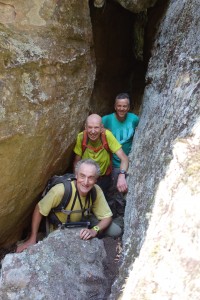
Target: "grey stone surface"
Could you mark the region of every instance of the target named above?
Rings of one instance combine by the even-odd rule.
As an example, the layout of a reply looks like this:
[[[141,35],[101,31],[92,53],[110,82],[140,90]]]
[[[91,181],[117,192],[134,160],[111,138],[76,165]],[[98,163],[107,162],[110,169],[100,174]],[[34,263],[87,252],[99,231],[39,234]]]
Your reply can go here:
[[[104,273],[104,264],[106,260],[106,255],[103,240],[95,239],[84,241],[80,239],[79,234],[80,229],[67,229],[63,230],[57,230],[50,234],[47,238],[19,254],[7,254],[2,262],[0,286],[0,298],[6,300],[16,299],[25,300],[33,300],[49,299],[70,300],[75,299],[79,300],[93,299],[95,300],[104,298],[109,288],[107,280]]]
[[[119,272],[119,277],[113,287],[113,300],[118,294],[126,277],[127,279],[121,299],[147,300],[152,299],[192,299],[196,300],[200,298],[199,280],[200,260],[200,244],[199,240],[200,228],[200,219],[199,215],[200,203],[199,177],[200,171],[200,111],[199,78],[200,70],[199,66],[200,58],[200,10],[198,1],[169,1],[168,9],[158,28],[146,77],[147,84],[142,105],[139,126],[134,138],[132,152],[130,156],[129,187],[125,217],[125,232],[123,237],[124,249],[124,260]]]

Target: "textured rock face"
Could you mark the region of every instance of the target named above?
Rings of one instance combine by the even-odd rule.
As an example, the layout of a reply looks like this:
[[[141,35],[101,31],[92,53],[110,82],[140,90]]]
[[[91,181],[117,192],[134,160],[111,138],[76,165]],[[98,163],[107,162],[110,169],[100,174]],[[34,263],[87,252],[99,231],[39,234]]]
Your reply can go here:
[[[0,3],[0,43],[1,47],[0,74],[0,156],[1,174],[0,191],[1,195],[0,202],[0,244],[6,244],[17,239],[25,223],[25,218],[31,210],[31,206],[36,199],[46,183],[47,179],[53,174],[63,172],[69,164],[69,153],[72,148],[76,136],[84,122],[89,110],[89,100],[93,86],[95,70],[93,55],[90,50],[92,43],[92,36],[88,2],[72,0],[58,1],[45,1],[30,0],[26,1],[4,1]]]
[[[131,11],[132,12],[137,13],[143,11],[148,8],[152,6],[156,3],[157,0],[142,0],[144,1],[138,0],[114,0],[117,2],[122,6],[127,9]],[[105,5],[106,5],[106,0],[94,0],[94,3],[95,7],[101,7]]]
[[[104,274],[104,270],[103,265],[105,261],[106,255],[102,240],[94,239],[90,241],[84,241],[79,238],[79,230],[73,229],[67,229],[59,231],[58,230],[49,235],[47,239],[31,247],[26,251],[20,254],[8,254],[3,261],[0,285],[0,299],[19,299],[23,300],[56,299],[64,300],[65,299],[81,299],[104,299],[108,287],[106,278]]]
[[[142,0],[144,1],[138,0],[116,0],[116,2],[117,2],[125,8],[133,12],[137,13],[143,11],[148,8],[152,6],[156,3],[157,0]]]
[[[199,280],[200,258],[200,244],[199,240],[200,220],[199,214],[200,204],[200,144],[199,60],[200,44],[200,27],[199,18],[200,10],[198,1],[170,1],[165,16],[159,26],[146,77],[147,83],[139,126],[135,136],[132,150],[129,182],[130,188],[127,199],[127,205],[125,217],[124,252],[124,260],[120,272],[120,276],[113,288],[113,299],[115,299],[115,292],[119,291],[120,283],[129,274],[121,299],[132,299],[136,300],[153,299],[200,299]],[[128,266],[131,271],[127,272]],[[138,254],[137,260],[133,263]]]

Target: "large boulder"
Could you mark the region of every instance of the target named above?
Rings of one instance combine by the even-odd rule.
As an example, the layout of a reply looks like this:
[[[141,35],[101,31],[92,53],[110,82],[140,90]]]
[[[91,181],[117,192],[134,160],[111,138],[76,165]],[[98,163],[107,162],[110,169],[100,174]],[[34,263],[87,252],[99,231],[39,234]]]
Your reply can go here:
[[[79,236],[79,230],[75,229],[63,229],[55,231],[42,241],[19,254],[7,254],[2,262],[0,289],[0,299],[38,300],[45,299],[52,300],[56,299],[63,300],[70,300],[72,299],[81,300],[94,299],[92,300],[104,299],[109,290],[108,282],[104,272],[104,265],[106,261],[106,254],[103,241],[96,238],[88,241],[81,240]]]
[[[0,43],[1,47],[0,74],[0,160],[1,170],[0,193],[0,245],[10,244],[18,239],[20,235],[35,202],[50,176],[56,173],[63,173],[70,164],[70,154],[77,134],[82,127],[89,110],[89,102],[94,83],[95,71],[92,49],[92,33],[88,2],[72,0],[56,1],[52,0],[46,1],[33,0],[21,1],[6,0],[0,3]]]

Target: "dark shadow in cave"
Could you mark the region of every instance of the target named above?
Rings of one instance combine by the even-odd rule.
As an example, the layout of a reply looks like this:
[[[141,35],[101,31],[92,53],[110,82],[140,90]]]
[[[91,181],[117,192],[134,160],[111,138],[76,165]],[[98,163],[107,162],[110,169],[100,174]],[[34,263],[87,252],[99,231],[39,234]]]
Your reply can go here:
[[[95,112],[102,115],[113,112],[114,99],[118,93],[125,92],[129,92],[131,99],[131,110],[137,114],[139,113],[145,87],[145,76],[149,60],[151,56],[151,50],[153,45],[159,22],[165,13],[168,1],[164,0],[159,0],[154,7],[147,10],[147,11],[135,14],[125,9],[113,0],[107,0],[102,8],[98,8],[94,7],[93,0],[89,1],[94,43],[93,47],[96,59],[96,77],[93,92],[91,98],[91,112]]]
[[[93,4],[93,0],[90,0],[90,10],[94,42],[94,49],[96,60],[96,76],[93,93],[91,99],[91,107],[93,112],[95,111],[102,114],[112,112],[114,100],[117,94],[123,92],[128,92],[132,98],[131,109],[137,112],[140,106],[145,82],[144,78],[146,69],[143,61],[136,59],[134,51],[135,51],[134,32],[134,25],[137,20],[137,15],[125,9],[117,3],[111,0],[107,0],[102,8],[95,8]]]

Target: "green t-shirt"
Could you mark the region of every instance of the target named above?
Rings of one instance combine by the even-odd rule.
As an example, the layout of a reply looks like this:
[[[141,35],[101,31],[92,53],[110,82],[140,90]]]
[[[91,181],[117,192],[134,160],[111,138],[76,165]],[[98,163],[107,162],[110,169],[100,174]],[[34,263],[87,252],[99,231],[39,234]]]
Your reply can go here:
[[[88,158],[92,159],[98,163],[100,167],[101,173],[101,175],[104,175],[110,165],[110,153],[106,150],[104,148],[98,151],[97,153],[92,150],[88,148],[87,147],[83,154],[82,153],[82,148],[83,132],[82,132],[78,134],[76,142],[74,149],[75,154],[79,156],[83,159],[87,159]],[[105,135],[106,133],[106,138],[110,149],[112,153],[116,153],[121,147],[121,145],[114,136],[109,130],[106,130]],[[101,139],[96,140],[98,141],[92,142],[89,138],[88,144],[96,148],[100,146],[102,144]]]
[[[61,182],[50,189],[50,190],[38,204],[40,213],[44,216],[48,216],[52,208],[57,207],[60,203],[64,194],[64,186]],[[96,190],[97,194],[96,199],[92,205],[92,201],[90,201],[91,206],[91,210],[98,220],[101,220],[105,218],[113,216],[112,215],[112,213],[109,207],[102,191],[98,185],[95,185]],[[77,197],[73,211],[80,211],[78,212],[71,213],[70,217],[70,221],[73,222],[77,222],[81,221],[82,216],[80,203],[78,199]],[[73,180],[72,185],[72,195],[68,204],[66,208],[65,209],[70,211],[75,196],[76,190],[75,184]],[[62,223],[66,222],[67,218],[67,215],[61,212],[56,213],[56,214]],[[82,202],[83,208],[85,207],[86,197],[80,197]]]

